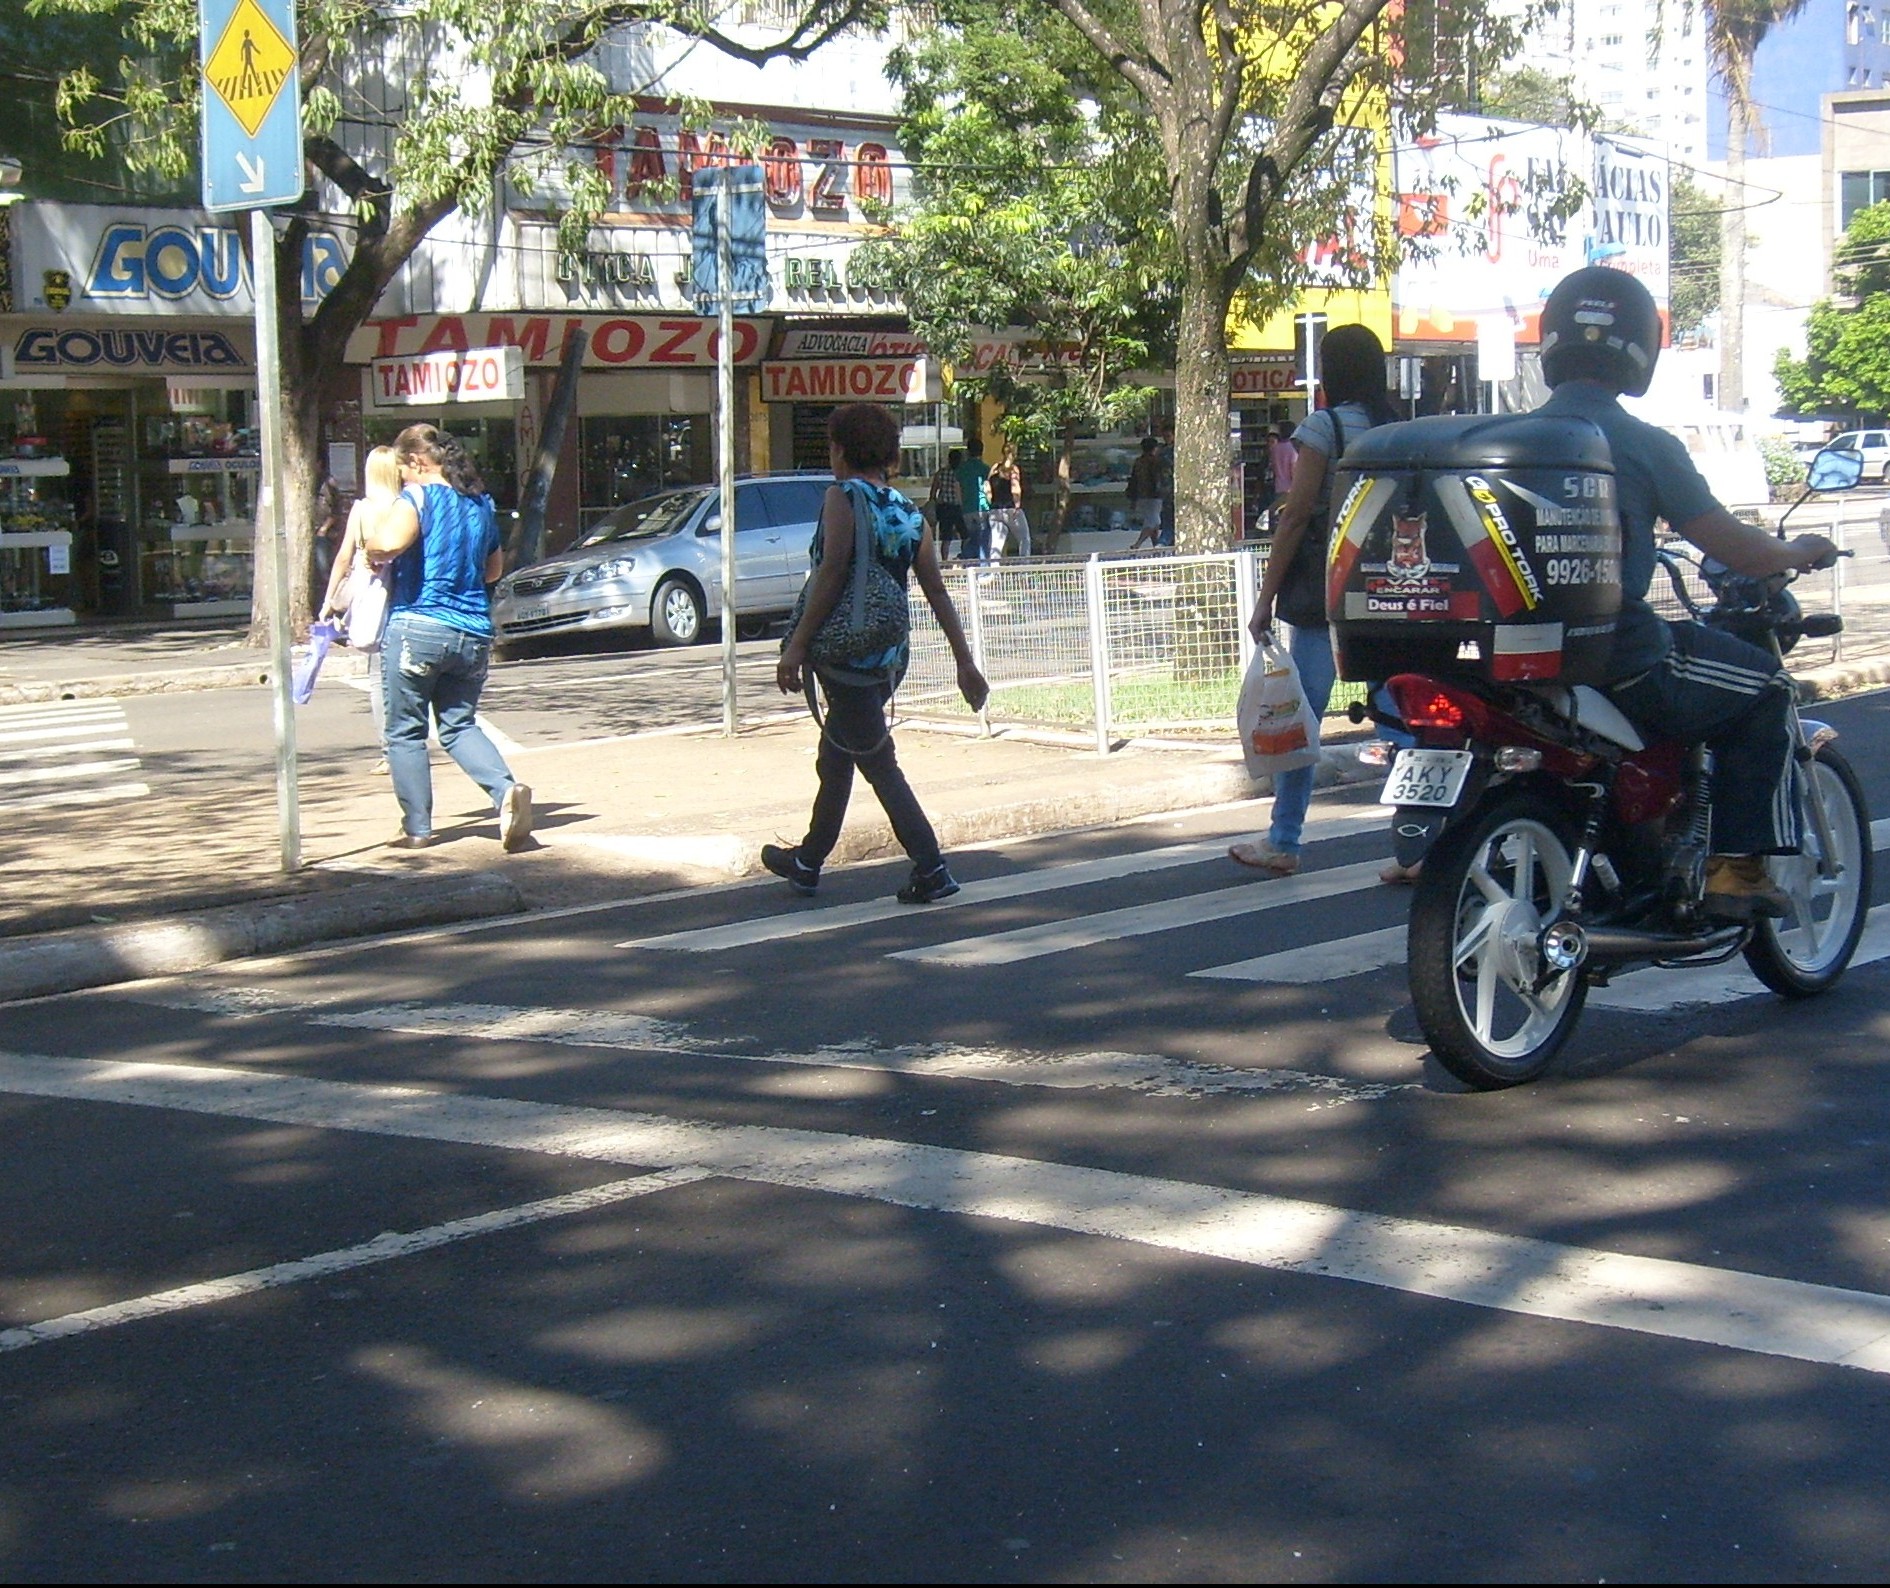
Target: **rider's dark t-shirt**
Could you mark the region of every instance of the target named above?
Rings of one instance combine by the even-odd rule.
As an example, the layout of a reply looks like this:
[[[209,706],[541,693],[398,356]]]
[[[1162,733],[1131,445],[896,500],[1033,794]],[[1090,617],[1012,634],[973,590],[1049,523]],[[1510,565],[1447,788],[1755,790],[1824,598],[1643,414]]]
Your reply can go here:
[[[1591,380],[1573,380],[1559,386],[1537,412],[1591,420],[1605,433],[1613,456],[1623,534],[1622,582],[1623,604],[1610,666],[1611,683],[1635,677],[1657,664],[1672,647],[1667,625],[1648,605],[1647,595],[1655,570],[1654,523],[1661,518],[1675,529],[1720,507],[1680,439],[1626,412],[1611,389]]]

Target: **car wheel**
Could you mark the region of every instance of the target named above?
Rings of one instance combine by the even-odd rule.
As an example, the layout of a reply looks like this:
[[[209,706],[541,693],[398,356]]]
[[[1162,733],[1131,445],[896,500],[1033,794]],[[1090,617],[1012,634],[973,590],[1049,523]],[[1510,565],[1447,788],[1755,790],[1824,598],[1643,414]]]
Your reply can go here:
[[[702,636],[704,616],[702,600],[685,580],[672,576],[658,586],[653,599],[651,618],[651,632],[658,644],[668,646],[687,646],[696,643]]]

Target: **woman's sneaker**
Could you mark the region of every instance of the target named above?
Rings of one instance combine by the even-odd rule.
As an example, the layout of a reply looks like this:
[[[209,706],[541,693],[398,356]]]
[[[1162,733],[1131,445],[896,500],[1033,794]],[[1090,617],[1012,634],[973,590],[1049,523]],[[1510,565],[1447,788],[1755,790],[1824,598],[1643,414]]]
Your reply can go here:
[[[928,904],[948,897],[960,891],[960,885],[951,874],[947,866],[943,862],[929,870],[922,870],[915,866],[907,883],[897,891],[896,899],[905,904]]]
[[[527,786],[516,782],[507,788],[501,800],[500,813],[500,833],[503,850],[513,853],[524,846],[532,831],[534,814],[531,789]]]
[[[793,891],[802,896],[814,896],[819,882],[819,868],[806,865],[800,857],[798,848],[764,844],[759,855],[765,869],[787,881]]]

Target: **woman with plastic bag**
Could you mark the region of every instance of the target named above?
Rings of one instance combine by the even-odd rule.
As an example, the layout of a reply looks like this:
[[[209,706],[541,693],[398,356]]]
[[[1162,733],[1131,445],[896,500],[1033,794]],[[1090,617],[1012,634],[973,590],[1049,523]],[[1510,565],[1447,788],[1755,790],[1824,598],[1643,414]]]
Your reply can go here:
[[[763,845],[762,864],[803,896],[815,894],[823,864],[839,839],[856,766],[872,787],[913,867],[896,897],[904,904],[931,904],[959,891],[928,820],[897,761],[885,712],[909,659],[907,576],[915,576],[953,654],[960,691],[973,710],[981,708],[988,692],[943,581],[931,528],[909,500],[886,482],[900,455],[900,424],[885,407],[862,402],[837,408],[828,423],[834,484],[826,493],[810,554],[813,566],[776,671],[782,693],[806,690],[811,706],[824,693],[826,704],[816,762],[818,785],[807,834],[797,846]],[[890,621],[867,638],[868,575],[880,590]]]
[[[1360,324],[1330,328],[1320,347],[1320,380],[1328,406],[1309,415],[1294,432],[1295,458],[1290,489],[1277,510],[1273,542],[1249,628],[1257,641],[1268,642],[1276,617],[1291,627],[1290,652],[1306,704],[1321,719],[1329,706],[1337,669],[1325,612],[1325,571],[1333,475],[1347,444],[1368,429],[1399,419],[1387,392],[1385,351],[1374,331]],[[1273,877],[1296,874],[1316,766],[1310,762],[1275,775],[1271,825],[1266,838],[1234,843],[1227,852],[1234,861]],[[1409,881],[1395,865],[1382,874],[1387,881]]]

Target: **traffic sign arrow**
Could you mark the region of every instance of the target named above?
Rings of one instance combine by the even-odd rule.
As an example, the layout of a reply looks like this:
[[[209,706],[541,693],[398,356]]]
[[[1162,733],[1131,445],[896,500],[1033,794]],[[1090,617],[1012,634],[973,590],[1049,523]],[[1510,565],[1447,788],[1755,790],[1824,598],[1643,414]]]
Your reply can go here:
[[[234,157],[246,179],[238,184],[239,190],[245,193],[261,193],[265,187],[265,160],[259,157],[253,163],[242,151],[236,151]]]

